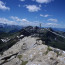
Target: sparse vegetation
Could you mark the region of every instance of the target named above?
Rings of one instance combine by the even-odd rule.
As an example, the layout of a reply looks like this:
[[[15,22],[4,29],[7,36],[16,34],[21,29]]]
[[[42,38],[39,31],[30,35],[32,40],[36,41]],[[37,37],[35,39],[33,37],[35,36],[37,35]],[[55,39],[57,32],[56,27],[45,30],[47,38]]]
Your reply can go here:
[[[20,55],[16,56],[20,59],[22,58],[22,55]]]
[[[45,53],[45,55],[47,55],[49,51],[47,50]]]
[[[62,55],[63,54],[58,51],[54,52],[57,54],[57,57]]]
[[[53,51],[52,50],[48,45],[47,52],[46,50],[45,55],[47,55],[49,51]]]
[[[22,61],[21,65],[26,65],[28,62],[29,61]]]
[[[48,46],[48,50],[51,51],[53,50]]]
[[[57,53],[57,58],[59,56],[59,52],[55,52]]]

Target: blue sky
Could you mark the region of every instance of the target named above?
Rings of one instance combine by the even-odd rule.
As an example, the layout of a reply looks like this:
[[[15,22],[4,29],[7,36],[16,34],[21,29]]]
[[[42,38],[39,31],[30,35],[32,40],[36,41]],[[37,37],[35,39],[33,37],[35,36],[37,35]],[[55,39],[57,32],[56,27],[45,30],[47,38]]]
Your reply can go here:
[[[25,26],[30,25],[37,26],[41,23],[43,27],[56,27],[65,28],[65,0],[0,0],[0,23],[2,23],[12,25],[20,25]]]

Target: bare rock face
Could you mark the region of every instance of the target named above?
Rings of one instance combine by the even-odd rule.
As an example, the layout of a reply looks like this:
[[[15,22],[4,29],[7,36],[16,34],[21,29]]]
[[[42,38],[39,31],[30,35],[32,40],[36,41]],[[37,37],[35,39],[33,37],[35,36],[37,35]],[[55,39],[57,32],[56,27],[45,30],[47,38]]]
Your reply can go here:
[[[32,62],[36,57],[40,56],[44,56],[43,55],[46,51],[47,50],[47,46],[43,45],[38,45],[40,46],[37,46],[31,49],[26,51],[26,52],[21,55],[23,55],[22,60],[27,61],[31,60]]]
[[[58,65],[65,65],[65,57],[64,56],[60,56],[57,58],[59,62]]]
[[[43,62],[39,62],[35,61],[36,62],[29,62],[25,65],[44,65],[42,64],[46,65],[50,65],[44,61]]]
[[[41,40],[38,39],[40,38],[37,38],[29,36],[30,37],[25,37],[10,48],[6,51],[2,54],[4,55],[0,55],[0,65],[65,65],[65,51],[63,51],[59,49],[54,48],[46,45],[43,45]]]
[[[20,65],[21,63],[18,58],[13,58],[15,59],[10,60],[10,63],[9,61],[2,65]]]

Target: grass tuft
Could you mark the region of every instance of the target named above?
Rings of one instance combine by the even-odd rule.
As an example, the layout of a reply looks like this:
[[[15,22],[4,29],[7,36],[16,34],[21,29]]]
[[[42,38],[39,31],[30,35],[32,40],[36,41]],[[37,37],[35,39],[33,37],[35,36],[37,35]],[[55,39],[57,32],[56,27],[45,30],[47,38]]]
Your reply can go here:
[[[26,65],[28,62],[29,61],[22,61],[21,65]]]

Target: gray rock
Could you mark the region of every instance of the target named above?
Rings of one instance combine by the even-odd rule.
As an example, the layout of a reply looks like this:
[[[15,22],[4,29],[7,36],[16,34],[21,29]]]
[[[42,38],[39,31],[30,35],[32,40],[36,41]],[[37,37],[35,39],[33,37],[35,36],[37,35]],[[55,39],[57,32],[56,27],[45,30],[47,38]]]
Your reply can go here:
[[[3,65],[21,65],[21,64],[26,62],[27,61],[26,65],[65,65],[65,51],[55,48],[51,47],[46,46],[48,45],[43,45],[41,40],[36,40],[40,38],[37,38],[29,36],[30,37],[25,37],[10,48],[6,51],[2,54],[4,55],[0,55],[0,64]],[[15,55],[10,57],[9,59],[5,60],[1,60],[1,58],[9,56],[13,54],[16,54],[14,53],[18,53],[15,57]],[[53,50],[48,50],[51,49]]]

